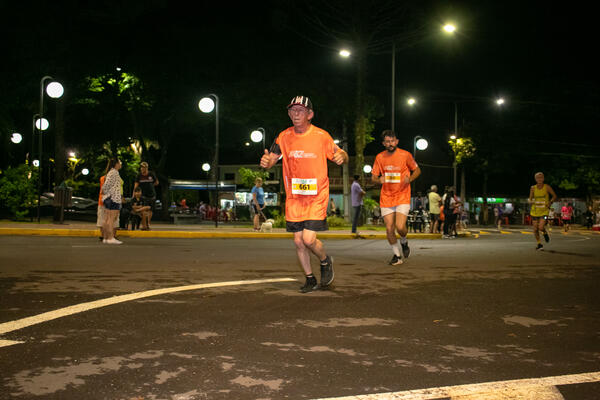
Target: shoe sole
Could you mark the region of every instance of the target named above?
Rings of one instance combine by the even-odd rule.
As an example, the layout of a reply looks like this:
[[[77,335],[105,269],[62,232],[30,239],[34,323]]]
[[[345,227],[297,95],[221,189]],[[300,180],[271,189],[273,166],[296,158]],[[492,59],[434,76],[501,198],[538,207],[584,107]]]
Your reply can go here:
[[[321,287],[326,287],[330,285],[333,281],[335,276],[333,266],[333,257],[330,256],[331,268],[331,278],[327,283],[321,282]],[[321,278],[322,280],[322,277]]]
[[[394,266],[398,265],[402,265],[403,263],[403,261],[401,260],[397,261],[399,262],[393,263],[389,263],[389,265]]]
[[[319,290],[320,287],[317,283],[317,285],[311,288],[305,289],[300,288],[300,293],[309,293],[314,291]]]

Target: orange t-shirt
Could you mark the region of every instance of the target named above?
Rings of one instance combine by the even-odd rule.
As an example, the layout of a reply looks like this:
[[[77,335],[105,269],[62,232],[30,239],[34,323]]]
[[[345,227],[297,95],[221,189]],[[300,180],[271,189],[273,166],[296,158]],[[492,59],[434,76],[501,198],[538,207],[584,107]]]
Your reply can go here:
[[[311,125],[307,131],[301,134],[295,133],[293,126],[279,133],[276,141],[283,159],[283,176],[286,193],[286,221],[297,222],[309,220],[324,220],[327,216],[327,208],[329,200],[329,185],[327,159],[332,160],[334,153],[340,149],[334,142],[328,132],[315,126]]]
[[[102,195],[102,188],[105,181],[106,175],[105,175],[100,178],[100,190],[98,204],[99,206],[103,206]]]
[[[410,184],[404,182],[405,178],[410,177],[410,173],[418,167],[418,166],[410,152],[398,148],[392,153],[385,150],[376,156],[372,173],[375,176],[384,176],[385,180],[382,186],[380,198],[380,207],[393,207],[404,204],[410,204],[411,194]]]

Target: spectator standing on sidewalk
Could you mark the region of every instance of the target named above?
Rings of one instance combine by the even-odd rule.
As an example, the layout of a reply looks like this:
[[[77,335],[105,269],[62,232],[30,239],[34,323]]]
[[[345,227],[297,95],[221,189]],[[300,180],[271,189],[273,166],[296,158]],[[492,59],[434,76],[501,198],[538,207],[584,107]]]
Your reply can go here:
[[[357,234],[357,228],[363,204],[363,198],[366,193],[360,185],[359,180],[359,175],[354,175],[354,180],[351,186],[351,201],[353,209],[352,234]]]
[[[113,158],[108,163],[106,178],[101,190],[105,216],[103,231],[104,238],[103,243],[110,244],[121,244],[122,242],[114,238],[114,223],[120,211],[122,200],[122,181],[118,172],[122,165],[119,159]]]
[[[437,194],[438,189],[436,185],[432,185],[430,193],[428,195],[429,205],[430,227],[430,233],[440,233],[439,229],[439,225],[441,198],[438,193]]]
[[[263,182],[261,177],[257,177],[255,181],[255,186],[251,189],[252,197],[252,205],[254,213],[253,221],[254,227],[254,231],[260,231],[260,224],[259,226],[260,219],[260,215],[265,207],[265,199],[264,190],[262,187]]]
[[[155,210],[156,198],[156,194],[155,187],[159,185],[159,182],[154,172],[150,171],[149,172],[148,163],[143,161],[140,165],[140,173],[137,175],[134,186],[134,190],[138,187],[140,187],[142,191],[142,195],[151,207],[147,217],[148,223],[147,229],[150,229],[149,223],[152,218],[153,212]]]
[[[588,206],[588,208],[584,214],[583,213],[585,220],[585,225],[588,230],[591,229],[594,224],[594,215],[592,206]]]
[[[494,208],[495,225],[496,225],[498,230],[502,229],[501,228],[503,215],[502,205],[501,204],[497,204]]]

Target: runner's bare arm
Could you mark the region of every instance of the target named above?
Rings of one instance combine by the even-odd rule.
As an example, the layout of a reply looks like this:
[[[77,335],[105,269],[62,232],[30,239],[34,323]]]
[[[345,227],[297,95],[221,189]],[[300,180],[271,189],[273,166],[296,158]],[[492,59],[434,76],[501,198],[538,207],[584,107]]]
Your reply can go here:
[[[529,197],[528,202],[531,203],[533,202],[534,194],[534,190],[535,184],[533,187],[532,185],[530,189],[530,193]]]
[[[421,172],[420,168],[418,167],[414,170],[413,170],[411,174],[408,182],[406,183],[409,183],[415,180],[420,176]]]
[[[552,188],[548,185],[547,184],[547,188],[548,192],[552,195],[552,197],[549,202],[550,204],[548,205],[551,205],[555,200],[556,202],[557,196]]]
[[[377,184],[383,184],[383,176],[380,176],[372,175],[372,183]]]
[[[340,149],[334,153],[332,160],[334,162],[338,165],[348,162],[348,155],[344,150]]]

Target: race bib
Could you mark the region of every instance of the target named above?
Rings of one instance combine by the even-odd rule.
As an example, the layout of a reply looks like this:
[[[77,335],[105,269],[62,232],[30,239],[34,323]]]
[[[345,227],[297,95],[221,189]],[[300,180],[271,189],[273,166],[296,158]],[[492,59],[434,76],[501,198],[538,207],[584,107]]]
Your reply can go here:
[[[389,172],[385,172],[385,183],[401,183],[403,182],[403,178],[401,173]]]
[[[292,178],[292,194],[303,195],[317,195],[317,179],[308,179]]]

